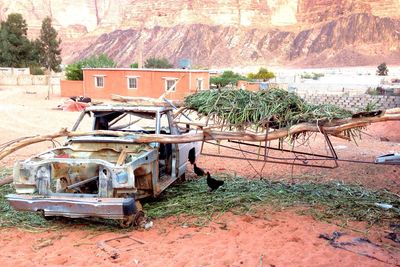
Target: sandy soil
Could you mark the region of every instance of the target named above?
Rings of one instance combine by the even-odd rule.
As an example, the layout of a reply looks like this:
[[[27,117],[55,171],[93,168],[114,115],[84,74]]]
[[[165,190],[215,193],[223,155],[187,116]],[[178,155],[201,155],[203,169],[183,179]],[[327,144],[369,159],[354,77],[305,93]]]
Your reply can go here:
[[[90,230],[81,230],[79,226],[62,226],[60,230],[51,230],[38,233],[14,228],[0,229],[1,266],[22,266],[31,265],[56,266],[60,265],[73,266],[259,266],[388,266],[400,264],[400,246],[384,237],[386,226],[372,228],[366,232],[366,226],[361,223],[350,223],[349,228],[360,229],[361,233],[299,215],[293,210],[276,212],[266,209],[260,209],[258,217],[243,215],[226,214],[216,219],[207,227],[195,228],[184,226],[173,217],[154,221],[154,227],[147,231],[141,230],[126,232],[94,232]],[[236,173],[256,180],[260,174],[271,179],[291,179],[293,173],[295,180],[310,179],[317,181],[340,180],[359,183],[374,188],[388,188],[393,191],[400,192],[399,167],[340,162],[340,168],[332,169],[319,169],[271,164],[252,163],[252,168],[247,161],[206,157],[202,156],[198,161],[199,165],[213,173],[220,172]],[[33,88],[23,90],[18,88],[0,89],[0,143],[23,136],[54,132],[63,127],[71,127],[79,113],[54,110],[64,99],[56,97],[45,101],[45,91]],[[370,128],[358,145],[338,139],[331,139],[340,158],[368,161],[373,160],[376,156],[400,150],[399,138],[400,122],[386,124],[380,124]],[[335,248],[323,239],[319,238],[320,233],[332,234],[333,231],[345,232],[344,241],[353,241],[366,235],[376,245],[361,243],[351,247],[350,251]],[[2,161],[0,166],[10,167],[16,159],[22,159],[51,147],[52,143],[41,143],[16,152]],[[325,152],[325,145],[322,138],[318,137],[309,141],[314,152]],[[239,152],[229,152],[222,150],[221,155],[244,156]],[[218,149],[207,144],[206,151],[210,153],[218,153]],[[107,239],[129,236],[106,242],[105,249],[100,249]],[[376,258],[367,257],[360,254],[367,254]],[[278,152],[273,152],[278,156],[283,156]],[[36,93],[27,95],[27,91]]]

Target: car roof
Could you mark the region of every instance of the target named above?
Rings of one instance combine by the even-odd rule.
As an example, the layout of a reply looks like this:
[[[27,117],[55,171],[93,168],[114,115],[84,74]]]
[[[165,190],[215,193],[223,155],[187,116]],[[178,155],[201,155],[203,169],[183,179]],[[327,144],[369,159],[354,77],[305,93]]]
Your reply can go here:
[[[172,110],[172,107],[160,106],[143,106],[125,105],[121,104],[117,105],[108,104],[106,105],[97,105],[91,106],[86,108],[85,111],[97,112],[114,111],[118,111],[123,112],[127,111],[138,112],[143,112],[152,113],[163,112],[167,111]]]

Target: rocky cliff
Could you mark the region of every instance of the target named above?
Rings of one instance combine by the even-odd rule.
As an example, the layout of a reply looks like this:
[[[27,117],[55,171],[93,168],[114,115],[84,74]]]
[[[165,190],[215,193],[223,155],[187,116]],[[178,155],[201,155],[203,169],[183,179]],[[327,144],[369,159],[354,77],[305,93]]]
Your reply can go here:
[[[107,53],[117,61],[120,66],[127,66],[141,57],[164,56],[176,63],[180,58],[189,58],[195,66],[215,67],[263,65],[333,66],[377,64],[384,60],[398,64],[400,60],[400,35],[398,31],[400,22],[400,1],[396,0],[218,0],[211,1],[189,0],[176,1],[172,0],[151,0],[147,1],[133,0],[77,0],[73,1],[53,0],[22,0],[14,1],[0,2],[0,19],[4,19],[11,12],[21,12],[29,24],[31,37],[38,35],[42,18],[50,15],[63,40],[63,54],[65,62],[97,53]]]

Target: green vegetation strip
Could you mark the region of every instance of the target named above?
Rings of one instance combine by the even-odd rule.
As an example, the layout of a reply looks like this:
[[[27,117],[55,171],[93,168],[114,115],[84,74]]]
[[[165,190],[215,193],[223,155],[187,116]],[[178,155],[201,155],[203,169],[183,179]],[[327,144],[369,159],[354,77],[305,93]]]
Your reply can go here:
[[[353,114],[349,111],[345,110],[333,105],[314,105],[307,103],[295,94],[279,89],[273,89],[266,91],[259,91],[255,92],[244,90],[221,89],[223,90],[204,90],[188,96],[185,100],[185,106],[196,111],[202,115],[207,116],[216,116],[217,123],[240,128],[245,127],[264,127],[268,122],[270,127],[281,128],[288,127],[301,122],[314,122],[322,120],[328,120],[346,118]]]
[[[5,185],[0,188],[0,227],[7,227],[14,226],[24,228],[30,228],[43,227],[49,224],[43,217],[33,212],[23,212],[15,211],[8,203],[5,197],[5,195],[12,193],[16,193],[12,185]]]
[[[312,215],[316,218],[324,220],[364,221],[370,224],[380,223],[384,221],[394,221],[400,219],[400,198],[385,190],[374,191],[358,185],[348,185],[341,182],[320,183],[306,182],[295,184],[279,181],[275,182],[266,180],[250,180],[242,178],[233,178],[225,177],[225,185],[216,191],[211,193],[207,192],[207,187],[205,179],[187,182],[177,186],[169,188],[160,200],[143,205],[147,214],[153,218],[181,215],[193,216],[203,221],[221,213],[232,211],[239,214],[249,212],[257,204],[268,204],[276,208],[293,207],[305,208],[304,212]],[[375,203],[385,203],[394,207],[386,210],[377,206]]]
[[[47,221],[40,216],[34,213],[28,212],[18,212],[13,209],[8,203],[5,196],[10,193],[16,193],[12,185],[8,184],[9,185],[4,185],[0,187],[0,226],[3,227],[13,226],[28,227],[26,228],[33,227],[37,227],[46,225]],[[0,180],[11,174],[11,170],[7,169],[0,169]]]
[[[372,190],[356,185],[349,185],[339,182],[322,183],[306,182],[295,184],[280,181],[256,180],[249,180],[242,178],[233,178],[229,176],[216,176],[216,178],[225,180],[225,185],[214,192],[208,192],[206,182],[204,178],[198,180],[185,182],[179,185],[171,187],[158,199],[145,203],[144,208],[147,215],[154,219],[172,216],[185,216],[192,218],[191,222],[196,225],[204,225],[214,217],[229,211],[240,214],[252,214],[252,211],[271,207],[276,208],[296,207],[320,220],[335,221],[365,221],[371,225],[385,221],[392,222],[400,220],[400,198],[385,190]],[[15,192],[11,184],[0,187],[0,227],[6,227],[15,226],[21,228],[36,230],[43,228],[58,228],[67,225],[78,225],[87,229],[106,230],[118,228],[118,222],[110,220],[83,220],[71,219],[51,221],[46,221],[41,215],[31,212],[18,212],[12,209],[5,198],[6,194]],[[376,203],[393,205],[393,208],[385,209],[377,206]],[[5,172],[0,171],[0,180]]]

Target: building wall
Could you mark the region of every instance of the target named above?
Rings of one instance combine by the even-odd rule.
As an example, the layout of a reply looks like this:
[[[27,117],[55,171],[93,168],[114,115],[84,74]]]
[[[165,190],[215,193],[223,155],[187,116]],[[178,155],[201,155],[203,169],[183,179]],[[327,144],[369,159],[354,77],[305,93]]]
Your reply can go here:
[[[123,96],[146,97],[157,98],[165,93],[165,97],[169,99],[181,99],[190,94],[196,92],[196,87],[197,79],[203,79],[203,89],[209,89],[209,74],[207,71],[199,72],[186,71],[182,70],[178,71],[154,70],[126,69],[84,69],[83,95],[94,98],[110,98],[112,94],[125,95]],[[174,78],[178,80],[175,92],[165,92],[165,81],[169,78]],[[128,89],[128,77],[137,77],[137,89]],[[104,77],[104,86],[98,89],[95,85],[95,77],[98,76]]]
[[[237,86],[238,88],[247,90],[252,91],[258,91],[260,88],[260,84],[258,83],[251,83],[246,81],[240,80],[239,80],[237,84]]]
[[[78,96],[82,96],[84,95],[83,88],[83,81],[75,81],[65,80],[61,80],[60,84],[61,86],[61,96],[64,97]]]

